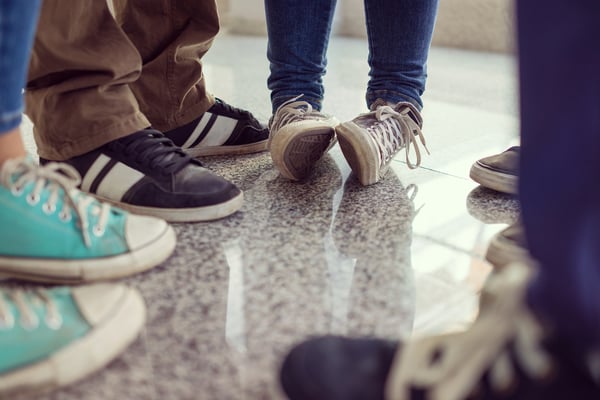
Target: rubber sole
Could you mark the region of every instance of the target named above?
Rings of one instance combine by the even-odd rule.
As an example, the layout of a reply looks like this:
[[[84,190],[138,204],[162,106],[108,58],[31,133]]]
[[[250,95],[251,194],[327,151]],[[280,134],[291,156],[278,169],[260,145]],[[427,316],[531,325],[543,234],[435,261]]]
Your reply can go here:
[[[377,155],[378,150],[365,134],[363,130],[351,121],[340,124],[336,129],[338,141],[343,154],[349,165],[361,184],[365,186],[377,183],[384,175],[386,169],[381,169]]]
[[[513,194],[518,194],[518,176],[507,174],[491,170],[483,166],[476,162],[472,166],[470,170],[470,176],[474,181],[487,188],[504,193]]]
[[[74,383],[101,369],[124,351],[137,337],[144,325],[146,316],[145,306],[142,298],[136,290],[129,288],[124,288],[120,301],[116,303],[120,306],[107,315],[111,316],[94,327],[87,335],[43,360],[28,366],[0,376],[0,398],[8,399],[15,395],[42,393]]]
[[[171,226],[165,225],[165,230],[152,241],[137,249],[133,249],[127,253],[109,257],[85,259],[53,259],[31,258],[0,257],[0,277],[47,283],[60,283],[69,284],[110,280],[129,276],[152,268],[164,262],[174,251],[176,244],[175,232]]]
[[[243,192],[240,191],[238,195],[225,202],[208,206],[189,208],[164,208],[137,206],[131,204],[118,202],[92,194],[101,201],[110,203],[120,208],[135,214],[150,216],[162,219],[168,222],[178,223],[179,222],[198,222],[211,221],[223,218],[233,214],[239,210],[243,205],[244,199]]]
[[[278,130],[276,134],[270,139],[269,148],[273,163],[282,175],[291,180],[301,180],[307,177],[312,171],[316,163],[335,143],[335,129],[331,126],[323,126],[323,124],[317,121],[302,121],[301,127],[293,123],[285,126]]]
[[[249,144],[230,146],[215,146],[183,149],[187,154],[194,158],[208,156],[237,155],[249,154],[266,151],[268,148],[268,138],[262,141]]]

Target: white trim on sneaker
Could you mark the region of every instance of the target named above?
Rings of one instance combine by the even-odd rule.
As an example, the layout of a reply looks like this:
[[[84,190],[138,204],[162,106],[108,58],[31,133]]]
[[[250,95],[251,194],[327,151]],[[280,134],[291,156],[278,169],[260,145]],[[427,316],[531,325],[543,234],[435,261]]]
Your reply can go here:
[[[101,153],[85,174],[81,186],[83,191],[90,192],[113,201],[121,201],[124,195],[137,183],[146,176],[143,173],[120,162],[115,161]]]

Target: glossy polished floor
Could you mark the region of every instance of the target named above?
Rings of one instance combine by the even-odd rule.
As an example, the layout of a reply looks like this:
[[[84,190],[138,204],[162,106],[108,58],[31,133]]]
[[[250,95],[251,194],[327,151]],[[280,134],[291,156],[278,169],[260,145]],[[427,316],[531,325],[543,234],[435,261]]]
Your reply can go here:
[[[52,400],[141,399],[179,400],[196,399],[282,399],[276,380],[280,358],[292,344],[312,334],[374,335],[395,338],[462,329],[477,313],[477,293],[491,267],[482,259],[490,237],[518,216],[516,199],[479,188],[467,176],[474,160],[501,151],[518,141],[515,71],[512,56],[434,48],[430,56],[428,90],[425,97],[424,132],[431,153],[417,170],[407,169],[404,152],[399,154],[383,182],[362,188],[352,175],[337,145],[318,166],[313,176],[301,184],[283,180],[272,166],[268,153],[232,158],[204,159],[206,165],[239,185],[245,192],[245,205],[239,213],[218,222],[176,225],[179,242],[175,253],[163,266],[125,281],[141,290],[148,307],[148,322],[139,340],[105,370],[73,386],[43,397]],[[234,105],[250,109],[265,122],[270,115],[267,78],[266,38],[222,34],[206,57],[206,72],[211,91]],[[367,78],[366,41],[334,37],[331,43],[324,110],[345,121],[364,111],[364,90]],[[35,151],[29,127],[27,141],[31,152]]]

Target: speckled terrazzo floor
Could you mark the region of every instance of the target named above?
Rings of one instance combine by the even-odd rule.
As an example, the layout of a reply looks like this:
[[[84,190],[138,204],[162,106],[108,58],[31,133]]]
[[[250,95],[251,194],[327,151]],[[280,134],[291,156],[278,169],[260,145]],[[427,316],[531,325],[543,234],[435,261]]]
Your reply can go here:
[[[519,216],[516,199],[481,188],[467,178],[470,166],[476,159],[505,149],[516,141],[518,130],[516,115],[513,61],[510,56],[435,48],[431,52],[424,129],[431,155],[425,157],[421,169],[408,170],[401,152],[383,182],[365,189],[355,181],[337,145],[319,164],[314,174],[303,184],[289,182],[279,176],[266,153],[235,158],[206,158],[204,164],[238,184],[245,192],[245,205],[239,213],[217,222],[177,225],[178,244],[175,254],[165,263],[150,272],[125,280],[142,292],[148,308],[148,321],[140,338],[120,357],[101,372],[73,386],[39,398],[57,400],[144,399],[176,400],[199,399],[282,399],[276,380],[279,361],[290,345],[310,335],[327,333],[386,336],[391,339],[463,328],[477,313],[477,293],[491,267],[482,258],[491,236]],[[205,59],[210,90],[230,103],[253,110],[265,122],[271,113],[265,82],[268,70],[265,38],[222,35]],[[345,121],[364,111],[363,96],[367,77],[366,44],[363,40],[332,38],[324,110]],[[29,125],[25,125],[29,150],[35,152]]]

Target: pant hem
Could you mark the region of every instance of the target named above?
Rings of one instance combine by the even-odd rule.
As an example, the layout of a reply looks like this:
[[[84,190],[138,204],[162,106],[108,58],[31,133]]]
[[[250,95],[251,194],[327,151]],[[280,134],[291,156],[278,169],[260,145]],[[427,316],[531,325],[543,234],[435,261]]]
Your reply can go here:
[[[140,111],[127,119],[118,123],[94,129],[93,131],[89,131],[86,138],[75,143],[53,142],[42,143],[39,132],[35,132],[36,140],[38,147],[38,155],[43,158],[54,161],[64,161],[69,159],[92,151],[110,142],[149,127],[150,123],[146,117]],[[52,134],[53,137],[60,137],[60,134]]]

